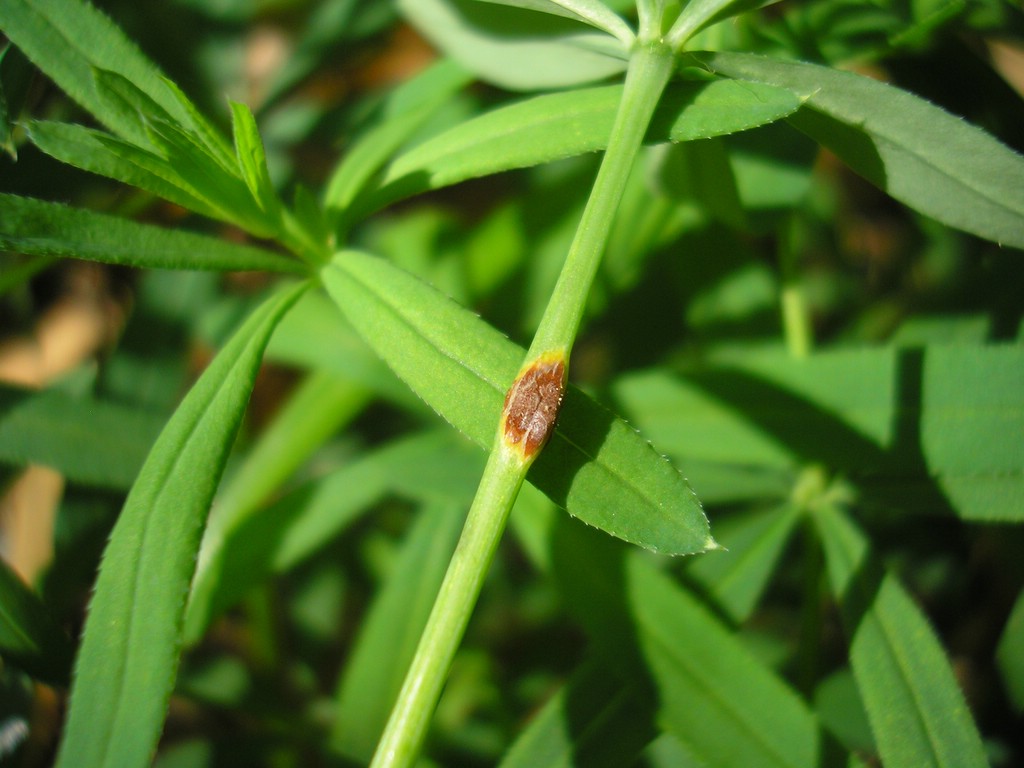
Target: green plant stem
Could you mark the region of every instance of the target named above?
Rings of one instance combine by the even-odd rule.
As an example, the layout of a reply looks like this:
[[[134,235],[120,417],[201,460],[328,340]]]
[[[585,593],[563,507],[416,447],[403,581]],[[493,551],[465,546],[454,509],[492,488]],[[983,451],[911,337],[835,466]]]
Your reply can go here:
[[[801,287],[794,282],[787,282],[782,287],[781,298],[784,333],[788,349],[793,357],[800,359],[805,358],[811,353],[811,335],[805,298]]]
[[[589,294],[625,185],[655,109],[675,64],[670,50],[659,42],[640,42],[631,58],[621,99],[605,155],[564,265],[533,340],[527,361],[547,352],[562,352],[566,357],[578,332]]]
[[[464,632],[505,526],[510,511],[524,479],[528,466],[512,451],[501,446],[491,453],[460,538],[399,695],[371,764],[371,768],[378,768],[413,765],[419,752],[453,658]]]
[[[463,531],[396,703],[370,767],[387,768],[410,766],[417,758],[450,667],[525,475],[536,454],[527,457],[508,443],[501,425]],[[586,302],[624,188],[652,115],[674,67],[672,52],[662,43],[638,43],[630,60],[624,90],[605,155],[561,273],[524,364],[524,369],[547,353],[566,360],[579,328]]]
[[[780,298],[783,330],[788,350],[793,357],[799,359],[806,358],[811,352],[813,345],[813,332],[806,297],[798,275],[797,262],[800,249],[798,243],[799,220],[794,215],[781,236],[780,261],[782,285]]]

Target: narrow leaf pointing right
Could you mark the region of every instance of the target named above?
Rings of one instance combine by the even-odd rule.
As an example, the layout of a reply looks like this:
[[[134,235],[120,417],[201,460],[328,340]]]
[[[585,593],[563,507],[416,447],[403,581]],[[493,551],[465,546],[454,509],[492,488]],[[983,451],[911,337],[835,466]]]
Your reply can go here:
[[[866,77],[813,64],[783,61],[750,54],[718,53],[698,56],[712,70],[737,78],[789,88],[807,96],[806,108],[789,119],[796,127],[830,149],[859,174],[905,204],[944,223],[1001,244],[1024,249],[1024,158],[980,129],[907,92]]]

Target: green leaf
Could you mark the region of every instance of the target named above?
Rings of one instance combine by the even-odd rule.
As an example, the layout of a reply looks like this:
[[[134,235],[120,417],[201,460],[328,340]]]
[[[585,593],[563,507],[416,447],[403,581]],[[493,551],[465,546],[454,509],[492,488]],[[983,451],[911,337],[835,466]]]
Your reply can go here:
[[[242,516],[222,533],[217,545],[209,534],[204,541],[186,617],[185,641],[188,645],[197,642],[211,621],[269,576],[287,572],[332,541],[388,493],[424,503],[469,505],[483,466],[480,454],[462,439],[448,432],[428,432],[397,440],[366,454],[323,477],[303,484],[253,514]]]
[[[564,87],[598,80],[624,71],[628,46],[573,20],[534,13],[520,8],[503,7],[466,0],[399,0],[399,8],[409,20],[431,43],[481,78],[499,86],[514,90],[533,90]]]
[[[264,347],[277,321],[307,286],[303,283],[277,292],[251,315],[197,382],[161,434],[130,493],[108,544],[91,604],[76,665],[68,719],[57,762],[58,766],[129,768],[150,763],[162,726],[178,663],[182,617],[203,524],[255,379]]]
[[[309,188],[300,183],[295,186],[291,211],[284,211],[285,236],[291,236],[293,240],[309,247],[313,253],[324,252],[324,261],[330,252],[328,243],[332,242],[332,236],[326,214]]]
[[[231,103],[237,156],[225,159],[221,150],[221,141],[203,120],[201,129],[184,128],[159,105],[132,83],[116,73],[97,71],[97,89],[104,100],[126,116],[125,122],[134,119],[149,141],[136,152],[125,151],[124,143],[101,136],[96,137],[104,144],[121,144],[119,154],[132,158],[144,169],[150,168],[176,188],[201,201],[201,211],[211,207],[218,211],[219,217],[236,223],[261,236],[268,236],[276,232],[280,224],[281,206],[270,180],[262,143],[252,115],[244,105]],[[175,98],[183,99],[181,92],[174,88]],[[188,114],[199,115],[193,108]]]
[[[792,220],[794,209],[804,207],[810,197],[818,148],[814,142],[780,121],[761,127],[756,130],[730,136],[726,141],[729,151],[728,156],[746,226],[755,232],[775,235]]]
[[[816,713],[824,725],[841,740],[846,747],[862,756],[877,754],[877,749],[866,711],[852,672],[847,668],[843,668],[829,675],[816,686],[813,698]]]
[[[869,717],[883,764],[895,766],[984,766],[988,764],[982,743],[942,648],[918,607],[893,576],[884,573],[871,561],[868,541],[841,512],[824,506],[813,513],[824,545],[830,585],[842,609],[844,625],[850,638],[850,662]]]
[[[137,122],[105,100],[98,92],[93,70],[107,70],[120,75],[159,105],[178,122],[190,130],[196,130],[197,126],[166,83],[160,72],[105,15],[90,4],[79,0],[5,0],[0,7],[0,29],[49,77],[64,91],[113,132],[126,139],[145,145],[149,142]]]
[[[395,376],[358,335],[335,304],[322,292],[308,292],[280,323],[267,348],[267,358],[291,366],[334,373],[347,380],[362,386],[408,410],[427,412],[426,408]]]
[[[100,69],[94,69],[93,74],[96,81],[96,90],[107,112],[116,116],[117,123],[132,127],[127,133],[136,136],[149,136],[151,124],[158,122],[174,124],[174,118],[154,100],[124,77],[116,72]],[[149,150],[157,147],[149,141],[143,143],[135,141],[141,147]]]
[[[681,10],[678,17],[666,36],[666,42],[678,51],[696,33],[713,23],[752,7],[757,7],[771,2],[774,0],[690,0]]]
[[[642,755],[642,759],[649,768],[703,768],[706,764],[702,762],[678,739],[670,733],[662,733],[652,741]],[[859,768],[851,765],[847,768]]]
[[[164,421],[155,415],[117,403],[70,395],[60,391],[38,392],[0,385],[0,460],[18,465],[36,463],[52,467],[73,481],[107,488],[126,489],[132,484]]]
[[[996,651],[996,661],[1002,676],[1007,694],[1015,710],[1019,713],[1024,712],[1024,590],[1019,594],[1001,635]]]
[[[247,105],[232,101],[230,104],[235,145],[238,164],[241,174],[253,197],[269,220],[275,220],[281,214],[281,204],[270,177],[263,143],[254,117]]]
[[[259,508],[333,433],[356,417],[366,405],[370,397],[365,390],[330,373],[314,372],[299,386],[261,435],[243,462],[226,482],[207,524],[190,595],[185,627],[186,643],[193,643],[199,639],[211,620],[222,610],[231,606],[223,600],[240,597],[255,581],[255,574],[248,569],[241,572],[241,584],[226,584],[224,571],[232,566],[223,562],[223,544],[234,530],[244,525],[247,519],[258,513]],[[250,550],[258,543],[250,536]],[[219,603],[215,603],[215,593],[221,596]]]
[[[766,499],[786,499],[793,486],[793,472],[789,469],[712,461],[693,460],[673,456],[672,458],[705,504],[714,505]]]
[[[85,169],[135,184],[200,213],[233,223],[260,237],[291,234],[281,231],[278,209],[266,199],[254,197],[243,174],[243,170],[254,178],[253,184],[264,198],[270,194],[258,168],[262,157],[262,146],[251,117],[235,117],[241,156],[225,156],[223,142],[206,122],[197,117],[198,127],[184,126],[151,97],[126,78],[114,72],[98,71],[95,78],[99,98],[108,105],[107,112],[119,114],[121,125],[134,125],[130,142],[100,132],[76,131],[68,126],[35,126],[41,148],[59,159]],[[173,103],[180,106],[188,102],[179,90],[168,88]],[[187,115],[199,115],[194,108],[181,107]],[[260,204],[269,205],[273,212],[262,211]]]
[[[705,765],[788,766],[803,768],[817,764],[821,747],[818,723],[797,694],[748,652],[742,643],[689,594],[644,555],[563,519],[552,539],[554,569],[567,607],[585,626],[595,653],[609,675],[644,686],[648,700],[656,703],[658,726],[677,737]]]
[[[20,668],[33,677],[55,685],[66,686],[69,679],[74,648],[67,636],[60,630],[39,598],[23,583],[19,576],[0,558],[0,654],[4,661]]]
[[[35,255],[63,256],[146,268],[232,271],[265,270],[300,274],[303,270],[301,263],[263,250],[187,232],[138,223],[99,213],[12,195],[0,194],[0,249]]]
[[[326,477],[297,489],[268,510],[265,517],[272,519],[286,513],[286,509],[298,510],[288,526],[278,526],[280,534],[265,560],[275,574],[293,567],[335,537],[355,515],[388,494],[423,503],[469,506],[483,467],[482,457],[465,439],[451,433],[431,430],[392,442],[363,456]],[[243,527],[233,532],[232,538],[239,548],[253,544]]]
[[[452,94],[468,84],[472,78],[465,70],[450,59],[443,59],[404,83],[389,94],[381,110],[384,117],[371,128],[350,147],[329,180],[324,195],[324,208],[341,211],[348,208],[386,162]]]
[[[150,123],[149,137],[159,149],[160,154],[171,174],[169,180],[217,209],[221,219],[234,223],[258,237],[272,237],[278,234],[278,221],[264,214],[250,192],[236,162],[230,169],[224,167],[217,158],[207,152],[195,135],[172,124],[160,121]]]
[[[190,129],[206,148],[209,154],[225,168],[230,168],[235,160],[235,156],[221,131],[206,118],[191,101],[188,97],[174,82],[167,78],[163,78],[165,84],[182,110],[190,119]]]
[[[750,617],[773,574],[783,550],[799,521],[799,512],[791,503],[777,509],[737,513],[716,519],[715,536],[725,549],[688,562],[686,573],[706,591],[728,618],[739,625]]]
[[[624,20],[599,0],[485,0],[483,1],[538,11],[577,20],[600,29],[617,38],[626,49],[632,44],[636,36]]]
[[[719,355],[709,368],[672,375],[660,370],[627,375],[616,382],[612,392],[628,416],[662,448],[679,459],[786,468],[812,461],[843,472],[877,503],[894,504],[913,511],[947,512],[951,509],[966,520],[1024,520],[1019,500],[1024,489],[1024,411],[1019,394],[1024,384],[1024,350],[1015,345],[979,347],[943,346],[907,349],[892,348],[819,353],[806,360],[795,360],[783,351],[745,351]]]
[[[402,546],[392,570],[363,621],[337,690],[335,717],[331,738],[332,748],[350,758],[365,763],[371,759],[398,694],[457,542],[465,517],[464,508],[448,504],[429,505],[420,511]]]
[[[704,208],[711,216],[735,228],[744,228],[746,224],[745,212],[739,195],[736,179],[730,166],[726,146],[723,139],[714,139],[707,141],[682,143],[669,147],[660,160],[657,177],[660,187],[668,196],[681,201],[692,201]]]
[[[507,390],[517,373],[525,352],[479,318],[387,262],[352,250],[339,253],[321,273],[329,294],[373,348],[422,399],[481,446],[490,447]],[[613,535],[656,551],[679,555],[714,547],[701,506],[681,475],[628,426],[577,389],[569,387],[555,433],[527,478],[571,514]]]
[[[639,683],[621,681],[619,677],[608,674],[605,667],[593,660],[583,664],[568,683],[537,713],[504,756],[499,768],[554,768],[584,766],[591,768],[618,768],[630,764],[656,734],[654,723],[654,701]]]
[[[75,125],[44,121],[31,121],[27,126],[29,137],[42,151],[60,161],[81,169],[134,186],[209,218],[217,218],[220,214],[216,207],[200,197],[196,191],[180,180],[163,158],[101,132]]]
[[[784,61],[746,54],[716,53],[698,57],[711,69],[738,78],[781,86],[806,95],[805,108],[790,118],[792,124],[833,151],[857,173],[905,204],[948,225],[1004,245],[1024,248],[1024,158],[981,130],[911,94],[863,76],[818,65]]]
[[[511,169],[527,167],[606,148],[623,87],[615,85],[540,96],[500,108],[460,124],[401,155],[388,166],[382,179],[379,205],[420,192]],[[746,130],[784,117],[799,108],[799,98],[785,89],[726,81],[671,83],[655,111],[646,139],[647,143],[701,139]]]

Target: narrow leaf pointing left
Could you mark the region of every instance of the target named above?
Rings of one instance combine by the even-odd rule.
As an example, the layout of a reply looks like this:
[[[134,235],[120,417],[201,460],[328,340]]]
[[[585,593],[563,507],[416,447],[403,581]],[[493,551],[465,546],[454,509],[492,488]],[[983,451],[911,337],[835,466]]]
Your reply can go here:
[[[308,286],[304,283],[280,290],[264,303],[245,322],[197,382],[160,435],[128,497],[105,552],[76,665],[67,725],[56,764],[61,768],[131,768],[150,764],[161,731],[178,665],[185,600],[193,572],[203,524],[249,398],[266,343],[280,318]]]
[[[31,255],[61,256],[148,268],[235,271],[264,270],[280,272],[301,272],[304,268],[300,262],[266,251],[188,232],[141,224],[112,216],[8,194],[0,194],[0,249]]]

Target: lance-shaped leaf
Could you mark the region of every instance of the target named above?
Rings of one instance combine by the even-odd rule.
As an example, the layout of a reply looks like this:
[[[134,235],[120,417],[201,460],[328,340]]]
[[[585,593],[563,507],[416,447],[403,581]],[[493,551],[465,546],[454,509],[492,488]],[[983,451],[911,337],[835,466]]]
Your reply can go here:
[[[234,138],[239,170],[253,197],[259,205],[261,210],[272,220],[280,215],[281,205],[269,173],[264,146],[253,115],[248,106],[237,102],[231,102]]]
[[[244,461],[225,483],[206,528],[186,613],[185,638],[187,643],[197,642],[213,616],[250,589],[269,564],[260,539],[270,538],[268,527],[275,533],[285,526],[294,514],[275,514],[265,527],[263,537],[248,534],[245,549],[265,562],[250,565],[246,557],[236,557],[244,566],[236,569],[237,562],[224,561],[224,543],[258,513],[261,505],[336,431],[362,411],[369,399],[366,391],[332,374],[320,371],[312,373],[295,391],[261,435]]]
[[[204,135],[204,126],[195,122],[193,110],[184,106],[180,92],[169,86],[159,71],[109,18],[90,4],[79,0],[5,0],[0,6],[0,29],[49,77],[64,91],[112,131],[122,137],[143,145],[147,144],[147,138],[138,121],[101,96],[94,74],[96,69],[117,73],[144,93],[187,129]]]
[[[867,77],[814,64],[784,61],[748,54],[718,53],[698,55],[700,60],[715,71],[737,78],[785,87],[807,96],[806,107],[789,119],[792,124],[835,153],[855,171],[903,203],[946,224],[1005,245],[1024,248],[1024,158],[983,131],[916,96]]]
[[[271,237],[276,235],[278,222],[264,214],[251,193],[238,167],[225,168],[217,158],[205,150],[196,135],[173,124],[161,121],[153,121],[148,134],[170,174],[169,180],[219,210],[221,218],[234,223],[259,237]]]
[[[1024,711],[1024,590],[1018,594],[1017,599],[1003,629],[995,654],[996,662],[1002,677],[1004,686],[1011,704],[1018,714]]]
[[[151,126],[156,123],[174,124],[178,122],[162,106],[132,82],[119,73],[104,69],[94,69],[93,74],[96,84],[96,91],[107,113],[116,116],[116,122],[131,128],[122,132],[135,137],[146,137],[141,141],[133,138],[134,142],[140,146],[152,149],[157,147],[150,140]]]
[[[738,625],[746,621],[751,615],[774,574],[783,550],[790,538],[799,520],[798,510],[790,503],[775,509],[736,513],[716,522],[716,537],[723,545],[725,552],[687,562],[687,574],[701,586],[703,592],[711,596],[722,613]]]
[[[621,84],[539,96],[497,109],[458,125],[399,156],[386,169],[373,208],[416,193],[507,170],[528,167],[606,148],[622,93]],[[723,80],[712,82],[682,82],[669,85],[659,103],[645,139],[647,143],[686,141],[734,133],[770,123],[797,111],[801,100],[790,91],[772,86]]]
[[[666,42],[676,50],[680,50],[692,35],[711,24],[750,8],[767,4],[775,0],[749,0],[691,0],[684,5],[672,27],[666,36]]]
[[[27,124],[27,132],[32,141],[39,149],[63,163],[137,187],[190,210],[215,219],[220,215],[216,206],[201,198],[198,192],[183,183],[162,158],[103,132],[77,125],[46,121],[32,121]]]
[[[209,533],[204,540],[186,614],[185,644],[198,641],[209,622],[267,577],[289,571],[340,535],[346,528],[389,493],[429,503],[469,505],[483,466],[477,448],[449,430],[421,433],[393,441],[324,476],[298,486],[268,506],[238,519],[215,545]]]
[[[486,323],[418,279],[383,260],[359,252],[342,251],[321,271],[325,287],[356,329],[408,385],[447,420],[485,448],[491,446],[507,390],[516,375],[526,352]],[[702,508],[684,478],[634,430],[577,389],[569,387],[555,433],[527,478],[569,513],[613,535],[656,551],[673,554],[698,552],[715,547]]]
[[[528,727],[513,744],[500,764],[500,768],[532,768],[539,765],[548,768],[571,768],[584,765],[590,768],[616,768],[632,764],[638,754],[657,734],[653,699],[638,681],[623,682],[595,660],[589,660],[573,677],[532,719]]]
[[[118,403],[85,397],[76,398],[62,391],[39,392],[0,385],[0,460],[16,464],[36,463],[50,466],[72,480],[101,487],[123,489],[130,487],[162,425],[162,419],[152,413]]]
[[[957,514],[967,520],[1020,521],[1024,515],[1020,500],[1024,491],[1024,408],[1020,396],[1024,382],[1024,352],[1019,345],[953,346],[848,350],[820,353],[802,362],[774,349],[719,354],[713,364],[674,375],[659,369],[620,377],[612,391],[627,416],[674,458],[789,469],[809,461],[825,464],[857,483],[875,504],[895,504],[909,510]]]
[[[458,90],[468,84],[472,79],[468,72],[448,58],[435,64],[391,92],[381,110],[383,119],[375,124],[349,147],[328,181],[324,194],[324,208],[343,212],[363,190],[374,176],[404,143],[408,141],[430,116]]]
[[[813,714],[796,693],[745,648],[740,641],[689,593],[646,556],[562,518],[552,537],[553,567],[565,603],[586,628],[594,651],[609,675],[639,685],[653,705],[657,724],[683,742],[703,766],[768,766],[798,768],[817,765],[821,744],[820,728]]]
[[[939,641],[911,598],[892,575],[883,573],[870,558],[868,541],[846,516],[834,509],[823,507],[815,511],[814,518],[823,542],[830,585],[842,609],[844,624],[850,639],[850,662],[866,708],[883,764],[895,766],[983,766],[988,764],[980,738]]]
[[[69,768],[130,768],[149,764],[161,731],[178,664],[185,601],[195,565],[202,527],[252,388],[264,347],[277,321],[307,286],[301,284],[279,291],[253,313],[202,375],[162,432],[127,499],[105,553],[77,659],[68,720],[57,764]]]
[[[230,271],[264,270],[300,274],[304,270],[301,263],[264,250],[179,230],[171,230],[135,222],[104,214],[7,194],[0,194],[0,249],[32,255],[62,256],[146,268]]]
[[[398,6],[411,23],[433,44],[483,79],[505,88],[516,90],[528,90],[562,87],[595,81],[625,70],[627,45],[576,20],[531,12],[524,9],[477,2],[473,0],[399,0]]]
[[[620,16],[599,0],[483,0],[491,3],[523,8],[565,17],[586,23],[604,31],[615,37],[626,47],[630,46],[635,38],[635,34]]]
[[[501,767],[533,765],[631,765],[630,754],[662,729],[687,743],[690,762],[669,761],[664,765],[819,765],[814,756],[820,733],[816,721],[800,698],[762,664],[751,658],[743,645],[720,620],[713,617],[682,586],[659,572],[657,561],[559,517],[549,503],[524,505],[522,495],[512,518],[519,537],[538,569],[554,572],[565,602],[591,635],[591,659],[539,715],[510,751]],[[707,592],[720,606],[736,605],[734,585],[707,583]],[[687,561],[688,569],[708,560],[722,560],[722,570],[731,569],[732,549]],[[792,509],[775,518],[792,528]],[[762,568],[739,564],[736,569],[754,573]],[[714,672],[721,665],[729,670],[723,675]],[[745,544],[734,534],[733,543]]]

